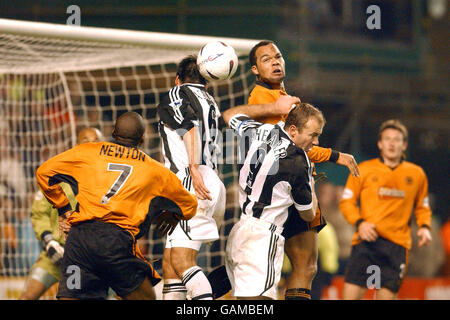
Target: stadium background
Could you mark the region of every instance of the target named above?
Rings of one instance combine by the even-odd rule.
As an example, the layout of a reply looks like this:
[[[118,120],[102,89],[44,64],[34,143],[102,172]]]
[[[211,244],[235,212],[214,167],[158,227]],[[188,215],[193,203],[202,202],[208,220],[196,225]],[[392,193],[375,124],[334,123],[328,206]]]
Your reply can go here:
[[[358,162],[377,156],[376,138],[378,126],[386,119],[395,117],[404,121],[410,132],[407,159],[423,167],[428,175],[432,208],[438,229],[449,220],[449,206],[448,173],[449,99],[448,4],[443,16],[434,16],[430,7],[431,0],[380,1],[346,0],[340,1],[289,0],[277,1],[202,1],[184,0],[152,1],[103,1],[97,4],[87,0],[69,1],[32,1],[17,0],[0,4],[0,18],[4,18],[65,24],[68,16],[66,10],[69,5],[76,4],[81,8],[81,25],[136,30],[257,39],[270,39],[275,41],[285,57],[287,77],[285,83],[288,92],[323,109],[327,122],[320,144],[353,154]],[[344,185],[347,174],[347,169],[321,164],[318,171],[325,171],[329,181],[337,185]],[[381,8],[381,30],[369,30],[366,26],[366,8],[374,3]],[[442,275],[443,268],[434,267],[434,273],[416,276],[435,277]],[[100,126],[107,137],[109,128],[93,122],[88,125]],[[221,263],[221,255],[212,263],[211,268]],[[21,269],[22,276],[26,273],[28,261]],[[223,101],[222,107],[226,107],[229,102]],[[444,252],[443,239],[440,250]],[[440,236],[439,229],[435,235]]]

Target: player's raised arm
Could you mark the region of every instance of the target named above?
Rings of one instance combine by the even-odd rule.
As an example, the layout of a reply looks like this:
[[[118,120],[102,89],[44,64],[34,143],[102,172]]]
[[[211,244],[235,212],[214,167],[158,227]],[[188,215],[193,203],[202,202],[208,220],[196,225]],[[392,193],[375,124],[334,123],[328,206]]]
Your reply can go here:
[[[293,106],[299,104],[301,100],[297,97],[289,96],[280,96],[274,103],[238,106],[227,110],[222,113],[222,117],[228,126],[230,120],[234,115],[239,114],[245,114],[250,118],[255,119],[270,116],[276,116],[285,115],[289,113]]]

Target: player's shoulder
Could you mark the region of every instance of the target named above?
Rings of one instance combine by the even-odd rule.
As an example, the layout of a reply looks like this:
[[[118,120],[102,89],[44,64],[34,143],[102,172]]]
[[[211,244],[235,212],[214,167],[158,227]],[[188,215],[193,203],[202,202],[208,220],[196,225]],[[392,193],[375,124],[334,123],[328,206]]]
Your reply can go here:
[[[252,90],[253,93],[255,91],[266,92],[268,93],[275,90],[269,85],[261,81],[256,81],[254,86]]]
[[[309,162],[306,154],[302,149],[298,147],[293,143],[289,141],[286,145],[286,155],[280,157],[280,166],[286,170],[291,173],[296,172],[301,168],[309,168]]]
[[[147,161],[145,161],[147,167],[149,167],[158,171],[161,171],[166,172],[167,169],[168,171],[168,168],[164,166],[164,164],[156,160],[145,153],[143,151],[143,153],[145,156]]]
[[[101,145],[105,143],[105,141],[101,141],[103,142],[87,142],[77,145],[76,145],[72,148],[66,151],[68,153],[81,156],[82,157],[87,157],[95,153],[94,150],[95,150],[99,149]]]
[[[279,95],[278,90],[274,90],[269,87],[264,85],[264,84],[257,82],[254,87],[250,93],[249,98],[249,102],[250,104],[263,103],[269,103],[274,101]]]
[[[98,155],[98,154],[102,148],[104,148],[108,145],[113,144],[113,142],[107,141],[102,141],[100,142],[90,142],[81,144],[77,146],[76,147],[78,152],[84,156],[91,154],[94,155]]]
[[[162,107],[167,106],[172,102],[178,98],[179,98],[180,94],[180,86],[175,86],[171,88],[165,93],[164,93],[158,105],[158,107],[160,106]]]
[[[417,174],[421,174],[425,175],[425,171],[424,170],[421,166],[416,164],[409,161],[403,161],[402,164],[406,170],[414,172]]]
[[[207,91],[205,85],[197,83],[185,83],[179,86],[180,90],[180,92],[182,92],[186,93],[190,91],[197,90],[203,91]]]
[[[371,169],[375,167],[375,166],[379,166],[381,163],[379,159],[378,158],[374,158],[372,159],[366,160],[359,163],[358,165],[360,170],[369,169]]]

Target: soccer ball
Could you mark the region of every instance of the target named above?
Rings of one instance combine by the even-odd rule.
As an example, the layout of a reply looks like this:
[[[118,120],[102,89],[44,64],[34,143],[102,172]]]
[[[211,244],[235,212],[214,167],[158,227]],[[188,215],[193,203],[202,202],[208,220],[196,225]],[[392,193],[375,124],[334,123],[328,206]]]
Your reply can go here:
[[[236,72],[238,64],[238,59],[234,49],[229,45],[222,41],[212,41],[204,45],[200,50],[197,57],[197,63],[200,72],[203,77],[210,81],[217,80],[223,80],[230,79]]]

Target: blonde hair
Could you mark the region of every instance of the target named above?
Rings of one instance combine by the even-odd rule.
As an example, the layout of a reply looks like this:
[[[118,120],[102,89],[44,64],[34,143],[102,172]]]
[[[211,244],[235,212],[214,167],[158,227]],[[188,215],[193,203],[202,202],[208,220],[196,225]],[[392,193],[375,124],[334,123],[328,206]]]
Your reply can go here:
[[[403,135],[403,140],[406,141],[408,140],[408,131],[406,127],[403,123],[396,119],[391,119],[384,121],[381,125],[379,129],[378,138],[378,140],[381,140],[381,135],[384,130],[389,129],[394,129],[400,131]]]

